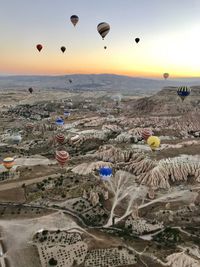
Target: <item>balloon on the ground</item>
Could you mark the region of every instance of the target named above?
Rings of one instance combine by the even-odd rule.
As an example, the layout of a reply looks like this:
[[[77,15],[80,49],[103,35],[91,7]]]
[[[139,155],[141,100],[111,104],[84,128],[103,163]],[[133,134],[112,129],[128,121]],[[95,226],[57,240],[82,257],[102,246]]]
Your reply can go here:
[[[138,43],[140,42],[140,38],[135,38],[135,42]]]
[[[37,44],[37,46],[36,47],[39,52],[42,50],[43,46],[41,44]]]
[[[63,46],[60,48],[63,53],[64,53],[66,49],[67,48]]]
[[[150,136],[154,135],[153,134],[152,130],[148,129],[143,129],[141,133],[142,138],[145,140],[147,140]]]
[[[99,170],[99,174],[102,180],[107,181],[109,180],[112,175],[112,168],[105,166],[106,167],[101,167]]]
[[[159,148],[160,144],[160,139],[156,136],[150,136],[147,140],[147,144],[149,145],[152,150],[157,150],[155,149]]]
[[[178,87],[177,92],[178,96],[180,97],[183,102],[185,98],[190,95],[191,91],[191,90],[189,87],[185,86],[180,86],[182,87]]]
[[[97,29],[98,32],[101,36],[103,40],[108,33],[109,33],[110,29],[110,25],[109,24],[105,22],[102,22],[98,24]]]
[[[164,73],[163,76],[166,80],[169,76],[169,73]]]
[[[57,162],[62,166],[60,167],[64,167],[69,159],[69,154],[68,152],[64,150],[59,150],[61,151],[56,151],[56,158]]]
[[[5,157],[7,158],[4,158],[3,162],[3,166],[8,170],[9,170],[13,167],[15,162],[14,163],[14,158],[10,157]]]
[[[79,20],[79,17],[76,15],[72,15],[70,18],[71,21],[74,26],[75,27]]]

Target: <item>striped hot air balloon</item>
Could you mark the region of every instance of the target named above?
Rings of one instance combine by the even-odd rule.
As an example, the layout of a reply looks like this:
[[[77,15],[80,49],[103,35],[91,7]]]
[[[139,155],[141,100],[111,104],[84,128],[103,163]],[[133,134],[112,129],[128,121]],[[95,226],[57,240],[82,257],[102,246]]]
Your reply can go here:
[[[191,91],[191,89],[190,88],[186,86],[181,86],[183,87],[178,87],[177,92],[178,96],[180,97],[183,102],[185,98],[190,95]]]
[[[65,164],[66,164],[69,159],[69,154],[68,152],[64,150],[59,150],[61,151],[56,151],[56,159],[57,161],[61,166],[63,168]]]
[[[57,133],[55,137],[57,142],[60,144],[63,144],[65,140],[65,138],[64,134],[60,133]]]
[[[99,23],[97,27],[97,31],[98,31],[102,38],[103,40],[108,33],[109,33],[110,29],[110,25],[108,23],[104,22],[100,23]]]
[[[145,140],[147,140],[150,136],[154,135],[153,134],[152,130],[148,129],[143,129],[141,133],[142,138]]]
[[[3,162],[3,166],[8,170],[9,170],[13,167],[14,163],[14,158],[10,157],[6,157],[8,158],[4,158]]]

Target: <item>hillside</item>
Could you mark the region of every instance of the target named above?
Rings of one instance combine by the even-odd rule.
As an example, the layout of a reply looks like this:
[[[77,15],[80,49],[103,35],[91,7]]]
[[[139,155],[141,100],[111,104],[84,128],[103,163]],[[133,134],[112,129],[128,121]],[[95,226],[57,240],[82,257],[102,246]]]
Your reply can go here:
[[[150,114],[171,115],[178,114],[187,111],[198,111],[200,108],[200,86],[193,86],[195,87],[191,87],[191,93],[189,97],[184,100],[184,102],[183,103],[179,97],[178,97],[176,92],[177,88],[178,87],[166,87],[157,93],[149,97],[146,97],[131,101],[131,102],[127,108],[129,110],[132,112],[146,114]]]
[[[200,84],[200,79],[187,79],[177,80],[149,79],[133,77],[117,75],[109,74],[87,75],[73,74],[75,75],[53,76],[0,76],[0,89],[26,89],[30,87],[37,89],[52,89],[75,90],[108,91],[119,91],[123,93],[129,93],[135,95],[142,95],[146,94],[150,95],[157,92],[162,88],[168,86],[192,85],[196,85]],[[72,83],[68,82],[72,79]]]

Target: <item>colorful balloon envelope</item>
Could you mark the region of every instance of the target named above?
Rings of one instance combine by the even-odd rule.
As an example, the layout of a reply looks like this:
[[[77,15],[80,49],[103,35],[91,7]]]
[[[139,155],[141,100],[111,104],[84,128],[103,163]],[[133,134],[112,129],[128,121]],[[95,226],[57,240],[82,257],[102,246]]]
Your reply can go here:
[[[57,162],[61,165],[62,169],[66,164],[69,159],[69,155],[67,151],[63,150],[59,150],[61,151],[56,151],[56,158]]]
[[[99,174],[102,179],[102,180],[107,181],[109,180],[112,175],[112,168],[105,166],[106,167],[101,167],[99,170]]]
[[[57,118],[55,122],[57,126],[63,126],[64,124],[64,120],[61,118]]]
[[[190,88],[186,86],[181,86],[183,87],[180,87],[177,89],[177,93],[179,97],[180,97],[183,102],[185,98],[190,95],[191,91],[191,89]]]
[[[140,39],[141,38],[135,38],[135,42],[138,43],[139,43]]]
[[[75,27],[79,20],[79,17],[76,15],[72,15],[70,18],[71,21],[74,26]]]
[[[60,48],[63,53],[65,52],[66,48],[63,46]]]
[[[143,129],[141,133],[142,138],[145,140],[147,140],[150,136],[154,135],[153,134],[152,130],[148,129]]]
[[[3,160],[3,165],[6,169],[10,170],[14,165],[14,158],[10,157],[8,157]]]
[[[43,46],[40,44],[39,43],[36,47],[39,52],[42,50]]]
[[[65,140],[65,138],[64,134],[60,133],[57,133],[55,137],[57,142],[60,144],[63,144]]]
[[[100,23],[99,23],[97,27],[97,31],[98,31],[102,38],[103,40],[108,33],[109,33],[110,29],[110,25],[108,23],[104,22]]]
[[[166,80],[169,76],[169,73],[164,73],[163,76]]]
[[[147,139],[147,143],[153,151],[160,147],[160,139],[156,136],[151,136]]]

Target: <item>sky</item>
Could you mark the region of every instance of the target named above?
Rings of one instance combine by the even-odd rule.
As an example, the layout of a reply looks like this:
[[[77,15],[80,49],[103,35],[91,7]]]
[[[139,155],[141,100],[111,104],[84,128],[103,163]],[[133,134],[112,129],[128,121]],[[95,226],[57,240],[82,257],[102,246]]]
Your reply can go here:
[[[80,73],[110,73],[141,77],[161,77],[164,72],[168,72],[171,77],[200,77],[200,0],[69,0],[0,0],[0,74],[21,74],[58,75]],[[108,22],[111,28],[109,33],[103,41],[97,30],[97,25],[101,22]],[[70,15],[79,15],[79,22],[75,28],[70,21]],[[38,52],[36,48],[37,43],[43,45],[42,51]],[[60,51],[61,45],[66,47],[65,54]],[[140,42],[136,45],[135,38],[140,38]],[[103,46],[107,46],[106,51]]]

